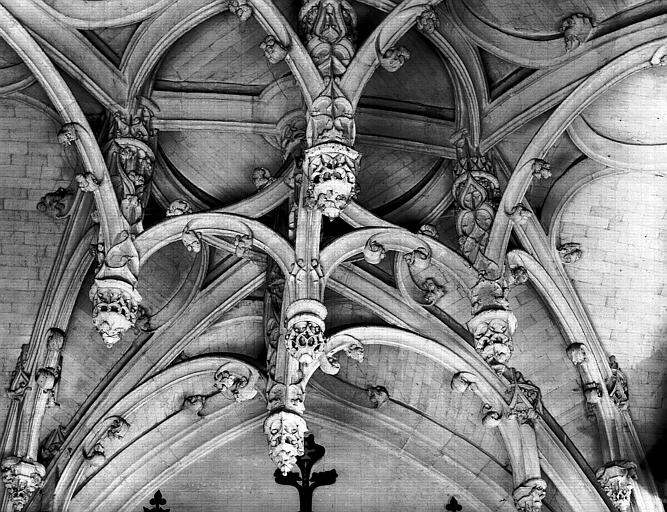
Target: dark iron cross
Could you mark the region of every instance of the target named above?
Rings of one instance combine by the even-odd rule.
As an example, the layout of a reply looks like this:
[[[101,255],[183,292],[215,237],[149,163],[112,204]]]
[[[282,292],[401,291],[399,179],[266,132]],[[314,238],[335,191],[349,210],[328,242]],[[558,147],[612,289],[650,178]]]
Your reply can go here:
[[[153,508],[144,507],[144,512],[170,512],[170,509],[165,509],[161,508],[161,505],[166,505],[166,500],[162,496],[160,490],[157,490],[153,497],[149,502],[149,504],[153,505]]]
[[[276,483],[283,485],[289,485],[295,487],[299,491],[300,512],[312,512],[312,498],[314,490],[320,486],[335,484],[338,475],[335,469],[327,471],[311,473],[313,466],[325,455],[325,448],[315,443],[313,434],[308,434],[304,440],[304,455],[297,457],[297,465],[300,471],[300,475],[295,472],[291,472],[283,476],[279,469],[275,471],[274,476]]]
[[[458,512],[463,510],[462,505],[461,507],[456,499],[457,498],[452,497],[449,503],[445,508],[446,511]]]

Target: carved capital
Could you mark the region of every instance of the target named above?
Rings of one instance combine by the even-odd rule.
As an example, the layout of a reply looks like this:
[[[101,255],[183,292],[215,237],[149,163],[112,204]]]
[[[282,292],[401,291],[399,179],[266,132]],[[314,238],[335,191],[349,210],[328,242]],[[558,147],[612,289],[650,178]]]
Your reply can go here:
[[[46,471],[43,465],[35,461],[26,458],[8,457],[2,461],[1,467],[2,481],[15,511],[21,511],[34,494],[43,487]]]
[[[111,279],[96,279],[90,291],[90,298],[93,303],[93,323],[101,335],[106,346],[110,348],[120,340],[122,334],[135,324],[141,297],[134,287],[122,281]]]
[[[404,46],[393,46],[379,56],[379,63],[387,72],[395,72],[403,66],[407,60],[409,60],[411,55],[410,51]]]
[[[277,64],[283,60],[284,60],[288,53],[286,47],[275,37],[269,34],[259,45],[268,61],[272,64]]]
[[[616,507],[619,512],[628,512],[631,508],[631,497],[635,482],[637,478],[636,469],[636,464],[630,461],[624,460],[620,460],[607,463],[596,471],[596,478],[607,495]]]
[[[264,431],[267,437],[269,448],[269,456],[284,476],[293,468],[296,463],[296,457],[304,454],[304,436],[307,431],[307,426],[303,417],[293,412],[285,411],[281,411],[270,414],[264,422]]]
[[[497,373],[502,373],[512,354],[513,346],[512,336],[516,328],[516,319],[512,312],[504,310],[487,310],[478,314],[468,322],[468,329],[474,335],[475,349]]]
[[[332,219],[338,217],[352,199],[356,196],[357,184],[356,179],[360,157],[359,153],[350,147],[337,143],[324,143],[306,150],[304,161],[304,171],[308,179],[308,187],[306,197],[307,206],[314,209],[320,209],[324,215]]]
[[[177,199],[171,202],[166,212],[166,217],[172,217],[191,214],[193,212],[191,204],[187,201],[183,199]]]
[[[543,480],[538,478],[534,478],[528,480],[518,487],[513,492],[513,496],[515,503],[518,512],[540,512],[542,509],[542,501],[546,495],[547,483]]]
[[[318,301],[310,299],[301,299],[292,303],[286,310],[287,324],[287,331],[285,335],[285,346],[290,355],[302,364],[307,364],[319,358],[323,353],[325,345],[324,334],[325,325],[324,320],[327,314],[326,307]]]
[[[230,362],[221,366],[216,372],[214,376],[215,381],[214,386],[223,393],[228,395],[237,402],[243,402],[254,398],[257,394],[257,390],[255,386],[259,376],[247,366],[239,363]]]

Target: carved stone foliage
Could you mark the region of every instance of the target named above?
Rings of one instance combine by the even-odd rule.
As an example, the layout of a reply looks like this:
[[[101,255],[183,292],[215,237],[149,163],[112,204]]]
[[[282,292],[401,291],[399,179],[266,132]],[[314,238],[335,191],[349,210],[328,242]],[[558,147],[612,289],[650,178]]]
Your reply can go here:
[[[611,375],[606,382],[607,391],[614,402],[620,409],[627,409],[629,398],[628,384],[627,377],[623,371],[620,368],[615,356],[609,356],[609,362],[611,370]]]
[[[538,417],[541,410],[541,394],[540,390],[537,386],[527,379],[516,369],[512,369],[512,383],[506,392],[512,396],[508,407],[509,411],[508,416],[517,418],[521,424],[527,424],[531,425]]]
[[[619,512],[628,512],[631,508],[631,498],[636,478],[637,480],[636,464],[630,461],[624,460],[613,461],[603,466],[596,471],[596,478]]]
[[[546,495],[547,483],[543,480],[538,478],[534,478],[528,480],[514,490],[513,495],[516,507],[518,512],[540,512],[542,509],[542,501]]]
[[[187,201],[183,199],[177,199],[171,202],[166,212],[166,217],[173,217],[177,216],[190,214],[193,212],[191,204]]]
[[[217,370],[214,376],[215,381],[214,386],[224,394],[238,402],[242,402],[254,398],[257,394],[256,384],[259,376],[247,366],[239,363],[231,362],[223,365]]]
[[[379,63],[386,71],[395,72],[403,66],[407,60],[409,60],[411,55],[410,51],[404,46],[395,46],[388,49],[379,56]]]
[[[105,147],[107,164],[111,181],[119,201],[122,212],[129,224],[132,234],[137,234],[143,231],[142,221],[145,208],[148,202],[150,186],[153,174],[155,157],[153,151],[148,144],[155,134],[152,125],[152,112],[146,108],[141,108],[135,115],[119,112],[115,113],[110,124],[109,135],[110,143]]]
[[[269,34],[260,44],[260,48],[263,52],[268,61],[272,64],[277,64],[283,60],[284,60],[287,54],[287,50],[283,44],[275,37]]]
[[[90,298],[93,303],[93,322],[100,333],[106,346],[110,348],[120,340],[122,334],[135,324],[137,317],[138,309],[141,298],[137,291],[130,285],[122,281],[108,279],[104,280],[96,280],[90,291]]]
[[[430,34],[434,33],[436,29],[440,26],[440,21],[436,13],[432,7],[426,6],[416,20],[416,25],[418,29],[426,34]]]
[[[35,461],[29,459],[14,457],[7,457],[2,462],[0,469],[3,484],[15,511],[21,511],[34,494],[43,487],[46,471],[43,465]]]
[[[267,169],[262,167],[258,167],[253,170],[252,175],[252,180],[254,185],[258,191],[266,188],[274,182],[275,182],[275,178],[272,177],[271,172]]]
[[[367,393],[368,397],[374,408],[378,409],[385,405],[389,398],[389,394],[387,389],[383,386],[376,385],[367,388]]]
[[[284,411],[279,411],[268,416],[264,423],[264,431],[268,440],[270,458],[271,458],[283,475],[285,475],[293,468],[297,461],[297,456],[304,455],[304,436],[307,430],[306,422],[300,415],[292,412]]]
[[[581,247],[579,243],[566,243],[558,246],[557,250],[563,263],[567,264],[571,264],[577,262],[581,258],[582,254]]]
[[[73,203],[74,193],[70,188],[59,187],[56,191],[45,194],[40,200],[37,205],[37,210],[54,219],[61,219],[67,216]]]
[[[8,390],[9,397],[14,400],[19,400],[24,397],[26,390],[30,389],[29,385],[30,381],[30,375],[28,365],[28,360],[29,344],[23,344],[21,347],[21,352],[17,359],[16,365],[11,377],[11,381]]]
[[[355,48],[357,17],[352,5],[347,0],[305,0],[299,14],[299,29],[308,51],[323,77],[327,80],[340,77],[345,71],[355,53]]]
[[[308,149],[305,153],[304,170],[308,179],[308,186],[306,200],[306,207],[321,210],[324,215],[332,219],[338,217],[352,199],[356,196],[357,190],[356,177],[360,158],[360,154],[350,147],[337,143],[325,143]]]
[[[493,369],[499,374],[503,372],[511,356],[513,349],[513,342],[512,337],[516,327],[516,319],[510,311],[502,310],[486,310],[473,317],[468,323],[468,327],[474,338],[476,350]]]
[[[562,21],[560,30],[563,33],[566,51],[572,51],[576,49],[589,38],[594,25],[591,19],[583,13],[576,13],[566,18]]]
[[[457,206],[457,231],[459,235],[458,241],[462,254],[479,272],[486,272],[488,264],[483,254],[486,247],[494,218],[500,193],[499,183],[496,177],[494,168],[490,159],[486,156],[480,154],[478,150],[471,148],[467,133],[463,131],[458,133],[454,141],[456,148],[457,156],[454,172],[455,179],[452,190]]]

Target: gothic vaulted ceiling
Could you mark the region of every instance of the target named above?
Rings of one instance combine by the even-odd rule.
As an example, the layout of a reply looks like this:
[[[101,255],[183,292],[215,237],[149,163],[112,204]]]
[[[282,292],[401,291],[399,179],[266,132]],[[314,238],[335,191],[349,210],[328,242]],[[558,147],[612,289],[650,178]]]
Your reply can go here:
[[[310,511],[292,486],[322,485],[311,494],[314,510],[534,512],[664,512],[665,484],[667,254],[667,7],[662,0],[302,0],[0,0],[0,316],[3,437],[1,511],[159,511],[158,488],[170,510]],[[298,471],[308,457],[317,460],[312,481]],[[315,458],[308,432],[326,451]]]

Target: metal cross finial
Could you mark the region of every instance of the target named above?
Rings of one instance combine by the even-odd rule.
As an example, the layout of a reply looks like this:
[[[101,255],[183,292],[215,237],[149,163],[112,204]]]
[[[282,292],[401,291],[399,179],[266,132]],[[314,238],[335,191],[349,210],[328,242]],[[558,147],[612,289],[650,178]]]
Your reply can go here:
[[[451,511],[456,512],[461,511],[464,509],[459,504],[455,497],[452,497],[449,503],[445,508],[446,511]]]
[[[331,485],[335,483],[338,475],[335,469],[322,472],[311,473],[312,467],[325,455],[325,448],[315,443],[313,434],[308,434],[304,440],[304,455],[297,457],[297,465],[300,471],[300,475],[295,472],[291,472],[284,476],[278,468],[273,475],[277,484],[284,485],[290,485],[296,488],[299,493],[300,505],[300,512],[312,512],[312,496],[315,489],[320,486],[327,485]]]
[[[165,509],[161,508],[161,505],[166,505],[166,500],[162,496],[160,490],[157,490],[153,498],[148,502],[154,507],[150,509],[144,506],[144,512],[170,512],[170,509]]]

